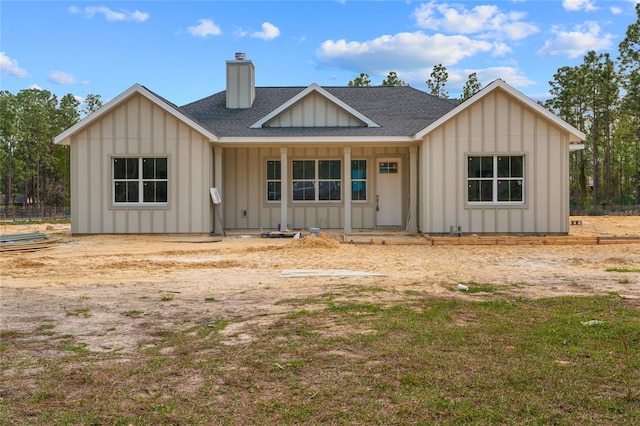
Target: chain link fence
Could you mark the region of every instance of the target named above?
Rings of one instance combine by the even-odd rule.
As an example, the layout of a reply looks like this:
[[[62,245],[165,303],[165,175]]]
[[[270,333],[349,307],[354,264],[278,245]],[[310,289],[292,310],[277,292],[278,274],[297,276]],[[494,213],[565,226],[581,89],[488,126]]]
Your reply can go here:
[[[24,206],[0,206],[0,219],[4,222],[35,221],[68,220],[70,219],[70,207],[66,206],[47,206],[28,205]]]
[[[611,205],[609,206],[591,206],[581,207],[571,206],[570,215],[575,216],[640,216],[640,205]]]
[[[4,222],[27,221],[70,220],[70,207],[66,206],[44,206],[28,205],[26,206],[0,206],[0,219]],[[581,207],[571,206],[570,213],[571,216],[640,216],[640,205],[614,205],[610,206],[591,206]]]

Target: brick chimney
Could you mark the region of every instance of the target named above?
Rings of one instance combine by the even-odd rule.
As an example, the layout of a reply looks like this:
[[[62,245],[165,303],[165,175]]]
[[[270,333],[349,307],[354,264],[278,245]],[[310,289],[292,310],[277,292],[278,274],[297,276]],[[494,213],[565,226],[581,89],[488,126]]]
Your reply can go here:
[[[249,108],[252,106],[255,96],[255,70],[252,61],[246,59],[245,53],[237,52],[235,55],[235,60],[226,61],[226,107],[232,109]]]

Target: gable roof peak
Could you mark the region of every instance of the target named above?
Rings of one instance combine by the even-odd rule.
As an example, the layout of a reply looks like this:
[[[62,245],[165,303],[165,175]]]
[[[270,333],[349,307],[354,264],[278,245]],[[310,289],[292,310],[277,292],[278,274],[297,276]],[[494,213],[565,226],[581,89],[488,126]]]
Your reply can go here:
[[[317,93],[332,103],[336,105],[363,122],[370,128],[380,127],[378,124],[361,113],[326,90],[316,83],[312,83],[296,95],[250,126],[253,129],[261,128],[269,121],[313,92]]]
[[[489,94],[497,90],[501,90],[505,92],[539,114],[563,129],[570,134],[571,139],[570,142],[578,142],[582,141],[586,138],[585,134],[560,118],[518,90],[501,79],[496,79],[483,88],[471,97],[416,134],[414,138],[420,139],[428,133],[453,117],[482,99]]]
[[[211,141],[216,141],[218,137],[186,115],[174,104],[146,88],[142,84],[135,83],[125,91],[109,101],[100,108],[87,116],[54,138],[54,143],[58,144],[69,145],[72,136],[81,131],[87,126],[104,116],[132,96],[137,94],[142,96],[148,100],[166,111],[170,114],[192,127],[206,137]]]

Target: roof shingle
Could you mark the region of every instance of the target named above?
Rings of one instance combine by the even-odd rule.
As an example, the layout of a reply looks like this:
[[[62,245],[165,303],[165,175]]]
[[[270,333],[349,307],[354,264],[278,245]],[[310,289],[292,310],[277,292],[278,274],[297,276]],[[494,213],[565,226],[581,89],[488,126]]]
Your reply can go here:
[[[253,107],[245,109],[226,109],[226,92],[220,92],[195,102],[182,106],[179,110],[219,137],[238,137],[319,136],[412,136],[432,123],[453,109],[460,103],[456,100],[443,99],[407,86],[377,86],[373,87],[321,87],[326,91],[381,126],[379,127],[281,127],[251,129],[252,125],[303,91],[306,87],[256,87]]]

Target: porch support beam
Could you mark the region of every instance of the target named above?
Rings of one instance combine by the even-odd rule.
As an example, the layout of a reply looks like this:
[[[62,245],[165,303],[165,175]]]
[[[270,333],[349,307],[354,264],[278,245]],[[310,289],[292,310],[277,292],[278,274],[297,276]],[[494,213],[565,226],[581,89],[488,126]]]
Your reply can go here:
[[[352,194],[351,187],[352,189],[351,174],[351,147],[344,147],[344,217],[343,233],[348,234],[352,233],[352,223],[351,219],[352,207]]]
[[[214,147],[214,184],[224,201],[223,186],[223,147]],[[224,211],[221,204],[216,206],[214,203],[213,208],[218,210],[217,216],[215,211],[213,212],[214,216],[214,234],[223,234],[224,220]],[[220,219],[216,221],[216,217]]]
[[[417,165],[418,150],[418,146],[411,146],[409,149],[409,175],[410,179],[409,186],[409,215],[408,220],[410,221],[406,225],[407,232],[410,234],[417,234],[417,215],[418,193],[418,163]]]
[[[288,205],[288,184],[289,180],[288,175],[288,151],[287,147],[281,147],[280,150],[281,174],[281,191],[280,210],[281,208],[280,220],[281,228],[282,230],[287,229],[288,219],[287,215]]]

